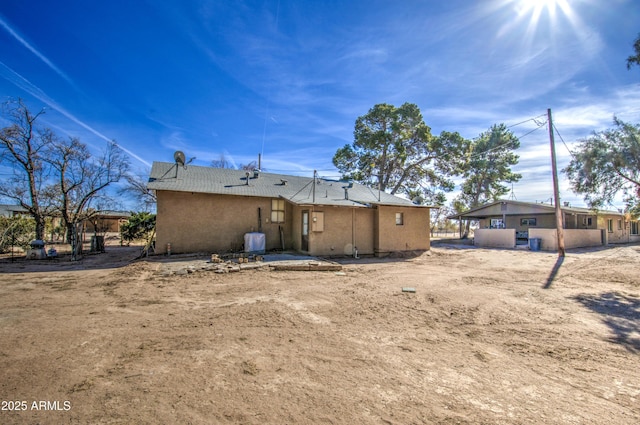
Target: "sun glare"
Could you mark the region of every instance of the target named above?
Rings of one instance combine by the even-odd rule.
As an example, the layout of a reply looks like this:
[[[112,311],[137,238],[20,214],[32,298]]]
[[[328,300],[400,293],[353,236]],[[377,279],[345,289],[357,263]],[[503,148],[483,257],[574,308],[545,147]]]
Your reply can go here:
[[[554,21],[558,7],[563,14],[570,17],[572,13],[571,7],[568,2],[568,0],[516,0],[519,7],[519,13],[522,15],[531,15],[531,20],[533,23],[537,23],[543,11],[547,11],[550,18]]]
[[[558,20],[562,19],[569,24],[574,31],[579,31],[579,27],[576,16],[568,0],[506,0],[501,4],[506,5],[511,5],[516,14],[516,19],[504,24],[498,33],[499,37],[524,24],[525,34],[527,38],[532,38],[536,32],[537,28],[544,24],[554,29],[552,31],[559,29],[556,25]]]

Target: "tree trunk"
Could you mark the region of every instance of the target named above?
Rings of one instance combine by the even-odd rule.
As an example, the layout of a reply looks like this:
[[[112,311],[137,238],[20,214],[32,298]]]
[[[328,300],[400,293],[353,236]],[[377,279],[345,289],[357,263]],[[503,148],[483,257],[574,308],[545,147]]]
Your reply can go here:
[[[44,216],[37,214],[38,215],[34,215],[35,225],[36,223],[35,230],[35,239],[38,240],[44,240],[45,230],[45,220]]]
[[[65,223],[65,239],[66,243],[71,244],[73,240],[73,225],[70,223]]]
[[[468,239],[470,231],[470,225],[471,221],[470,220],[466,220],[465,229],[465,231],[463,235],[462,234],[462,239]]]

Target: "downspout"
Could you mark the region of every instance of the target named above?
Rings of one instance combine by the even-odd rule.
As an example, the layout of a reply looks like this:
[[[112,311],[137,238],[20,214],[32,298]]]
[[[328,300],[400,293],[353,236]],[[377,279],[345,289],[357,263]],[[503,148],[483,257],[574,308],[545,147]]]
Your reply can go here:
[[[352,237],[353,255],[355,259],[358,259],[358,252],[356,244],[355,246],[356,240],[355,219],[355,208],[352,208]]]

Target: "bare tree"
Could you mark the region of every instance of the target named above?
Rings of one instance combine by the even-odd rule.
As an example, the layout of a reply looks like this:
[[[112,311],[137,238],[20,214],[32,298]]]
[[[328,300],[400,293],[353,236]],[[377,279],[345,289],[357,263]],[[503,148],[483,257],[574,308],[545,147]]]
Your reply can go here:
[[[2,111],[4,116],[12,124],[0,130],[0,162],[7,165],[13,169],[13,175],[0,184],[0,195],[13,200],[27,210],[35,221],[35,239],[43,239],[45,230],[45,219],[50,211],[49,205],[43,202],[41,195],[41,190],[47,179],[49,170],[48,165],[44,159],[44,149],[52,143],[53,135],[49,130],[40,131],[35,127],[36,120],[44,113],[44,109],[35,114],[31,113],[21,99],[7,101],[3,106]]]
[[[214,168],[234,168],[233,164],[228,160],[227,160],[225,155],[221,153],[219,158],[215,160],[212,160],[210,165]]]
[[[253,171],[258,169],[258,162],[254,160],[246,164],[241,164],[236,167],[235,164],[229,161],[224,154],[221,154],[219,158],[211,161],[210,166],[214,168],[236,169],[241,170],[249,171]],[[259,171],[267,171],[264,168]]]
[[[137,175],[129,173],[124,176],[126,184],[117,192],[121,195],[125,195],[134,199],[139,206],[141,206],[144,211],[151,211],[157,202],[155,191],[149,190],[147,187],[147,180]],[[147,171],[147,176],[150,174]]]
[[[68,142],[57,140],[51,144],[47,161],[51,164],[57,181],[48,188],[55,200],[56,208],[60,213],[66,230],[67,241],[70,241],[75,224],[90,218],[98,212],[94,204],[105,200],[104,190],[111,184],[117,182],[126,175],[129,168],[129,162],[123,151],[119,148],[115,142],[109,142],[101,156],[93,158],[86,145],[77,139],[72,137]]]

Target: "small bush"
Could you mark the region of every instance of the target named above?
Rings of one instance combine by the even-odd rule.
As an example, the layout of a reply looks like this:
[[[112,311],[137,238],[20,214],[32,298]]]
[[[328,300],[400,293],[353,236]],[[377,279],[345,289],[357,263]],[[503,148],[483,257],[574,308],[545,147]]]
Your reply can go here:
[[[4,253],[9,252],[12,246],[19,247],[26,250],[29,246],[30,242],[35,238],[35,222],[32,218],[19,216],[12,217],[0,217],[0,252]]]
[[[148,212],[140,212],[138,213],[132,213],[132,214],[128,221],[121,226],[121,235],[123,240],[129,242],[142,239],[147,239],[150,233],[154,230],[156,221],[156,215]]]

